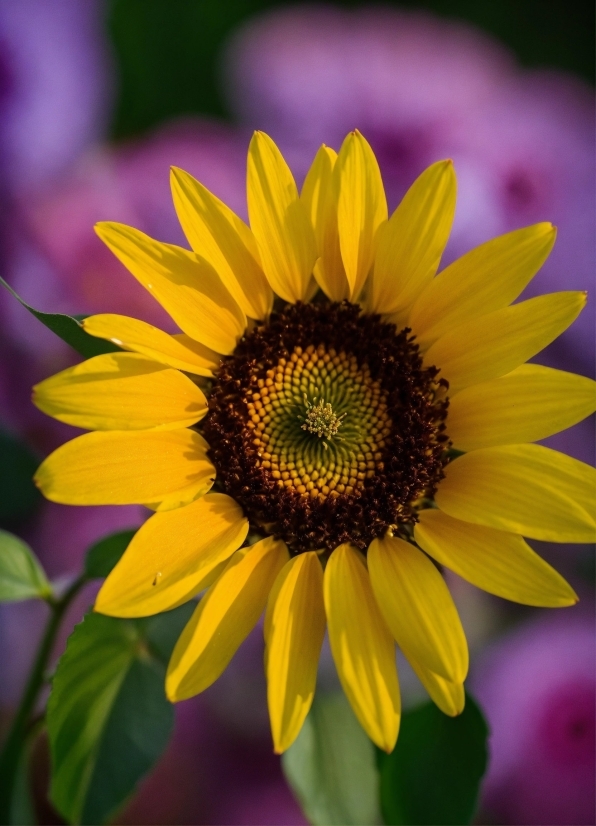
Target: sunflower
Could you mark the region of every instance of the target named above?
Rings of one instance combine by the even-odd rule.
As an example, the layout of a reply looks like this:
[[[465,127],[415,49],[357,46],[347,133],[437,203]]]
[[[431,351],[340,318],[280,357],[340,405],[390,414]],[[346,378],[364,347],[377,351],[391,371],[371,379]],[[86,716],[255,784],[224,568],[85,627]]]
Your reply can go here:
[[[437,162],[420,175],[390,218],[378,164],[365,138],[357,130],[347,136],[338,154],[322,145],[299,194],[291,172],[271,138],[257,131],[249,147],[247,189],[250,228],[188,173],[174,167],[171,177],[175,209],[192,251],[153,240],[136,229],[116,223],[99,223],[97,233],[129,271],[159,302],[182,332],[172,335],[139,320],[113,314],[93,315],[82,322],[87,333],[118,344],[123,351],[97,356],[44,381],[33,390],[36,405],[54,418],[89,431],[58,448],[40,466],[35,480],[49,500],[76,505],[143,504],[154,510],[99,591],[94,610],[116,617],[142,617],[171,609],[204,593],[174,649],[165,687],[172,702],[191,697],[212,685],[265,611],[267,695],[275,750],[282,753],[296,738],[313,699],[319,655],[326,629],[340,681],[360,723],[379,748],[393,750],[400,720],[396,641],[435,703],[449,716],[462,712],[469,652],[458,614],[441,572],[443,565],[489,593],[532,606],[571,606],[577,599],[571,587],[530,548],[523,537],[552,542],[592,542],[595,534],[594,473],[586,464],[534,443],[581,420],[596,409],[594,381],[527,362],[571,325],[587,301],[584,292],[559,292],[512,304],[550,254],[556,228],[543,222],[485,242],[435,275],[455,217],[456,181],[451,161]]]

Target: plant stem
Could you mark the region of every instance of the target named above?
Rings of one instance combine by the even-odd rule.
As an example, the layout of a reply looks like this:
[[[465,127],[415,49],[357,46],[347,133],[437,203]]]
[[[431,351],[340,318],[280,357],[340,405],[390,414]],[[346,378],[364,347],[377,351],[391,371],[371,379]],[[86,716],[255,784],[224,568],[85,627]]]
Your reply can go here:
[[[50,616],[28,679],[24,693],[0,755],[0,824],[10,824],[15,781],[22,751],[26,744],[27,736],[32,714],[35,710],[40,690],[43,686],[45,672],[62,619],[67,608],[87,580],[82,574],[72,584],[59,600],[49,598],[47,601],[51,610]]]

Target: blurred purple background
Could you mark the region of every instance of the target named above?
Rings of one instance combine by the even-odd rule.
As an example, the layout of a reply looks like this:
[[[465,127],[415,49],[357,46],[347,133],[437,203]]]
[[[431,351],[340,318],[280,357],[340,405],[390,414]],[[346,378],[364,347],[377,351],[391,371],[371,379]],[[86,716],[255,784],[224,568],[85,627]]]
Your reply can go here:
[[[276,6],[220,33],[213,64],[230,116],[226,119],[195,115],[180,103],[177,118],[156,114],[154,129],[130,130],[127,139],[114,140],[114,111],[126,114],[126,78],[136,55],[131,34],[129,63],[122,42],[122,4],[87,0],[6,0],[0,2],[0,257],[3,278],[38,309],[70,313],[121,312],[167,326],[163,312],[102,245],[93,232],[94,221],[110,219],[129,223],[162,240],[183,243],[169,195],[168,167],[183,166],[245,218],[245,161],[248,138],[254,128],[265,130],[280,144],[300,183],[317,148],[323,141],[337,149],[347,131],[357,127],[369,139],[379,159],[392,209],[425,166],[441,158],[453,157],[459,184],[457,215],[445,262],[493,236],[536,221],[551,220],[559,227],[555,250],[526,295],[566,289],[592,289],[594,274],[594,106],[592,89],[580,77],[552,68],[522,68],[513,52],[488,33],[466,23],[420,10],[365,6],[348,9],[327,5]],[[594,824],[594,716],[595,674],[593,549],[583,546],[535,545],[569,579],[582,598],[581,607],[553,615],[508,604],[449,577],[473,649],[472,684],[492,726],[492,757],[478,823],[529,824]],[[283,781],[278,760],[271,753],[262,670],[262,632],[256,628],[215,688],[177,708],[177,732],[165,756],[118,823],[298,824],[305,822]],[[29,404],[31,384],[77,359],[74,354],[5,293],[0,294],[0,428],[41,457],[67,438],[73,429],[51,422]],[[23,520],[5,525],[28,539],[52,578],[69,577],[79,568],[88,544],[111,531],[139,525],[148,513],[141,508],[70,508],[39,502]],[[44,606],[27,603],[0,607],[0,716],[7,720],[19,695],[44,619]],[[543,363],[592,376],[594,371],[594,300],[579,319],[539,360]],[[594,427],[590,420],[547,442],[591,464],[594,460]],[[88,590],[73,607],[67,624],[71,629],[94,597]],[[421,697],[413,675],[404,675],[404,703]],[[45,752],[40,746],[38,774],[43,783]],[[54,812],[43,809],[44,822],[60,822]]]

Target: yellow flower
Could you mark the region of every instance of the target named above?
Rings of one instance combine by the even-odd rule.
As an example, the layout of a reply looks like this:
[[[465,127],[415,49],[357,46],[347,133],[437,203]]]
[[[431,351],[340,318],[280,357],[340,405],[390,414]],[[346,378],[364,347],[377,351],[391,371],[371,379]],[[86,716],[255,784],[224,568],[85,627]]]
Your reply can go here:
[[[95,610],[116,617],[144,616],[174,608],[207,589],[177,644],[167,673],[166,692],[173,702],[201,692],[216,680],[264,611],[268,700],[275,751],[287,750],[299,731],[313,699],[319,655],[326,627],[340,680],[361,724],[375,743],[389,752],[396,742],[401,711],[394,645],[396,641],[435,702],[449,716],[462,712],[469,652],[456,609],[436,562],[493,594],[528,605],[558,607],[575,603],[575,592],[521,537],[558,542],[590,542],[595,538],[594,472],[588,465],[533,443],[576,423],[596,409],[594,381],[526,362],[570,326],[586,302],[585,293],[563,292],[512,304],[549,255],[556,229],[546,222],[512,232],[478,247],[436,275],[454,216],[457,183],[450,160],[427,168],[389,219],[379,167],[366,140],[357,131],[347,136],[338,154],[322,146],[299,194],[289,168],[271,138],[256,132],[247,155],[249,227],[185,171],[172,169],[173,202],[192,251],[155,241],[132,227],[102,222],[96,232],[171,316],[182,332],[172,336],[143,322],[109,313],[85,319],[86,332],[118,344],[127,352],[97,356],[36,386],[35,404],[59,420],[91,431],[58,448],[41,466],[35,479],[49,500],[79,505],[142,503],[157,511],[141,528],[98,594]]]

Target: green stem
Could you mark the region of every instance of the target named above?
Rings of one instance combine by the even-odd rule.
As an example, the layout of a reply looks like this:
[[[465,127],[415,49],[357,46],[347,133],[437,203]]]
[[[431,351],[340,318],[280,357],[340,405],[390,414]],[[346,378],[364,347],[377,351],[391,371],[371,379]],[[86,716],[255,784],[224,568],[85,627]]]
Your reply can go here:
[[[63,616],[69,605],[86,581],[82,574],[72,584],[59,600],[48,598],[48,603],[52,611],[42,639],[22,698],[0,755],[0,824],[11,824],[11,812],[15,781],[22,752],[26,744],[28,731],[40,691],[43,686],[46,669]]]

